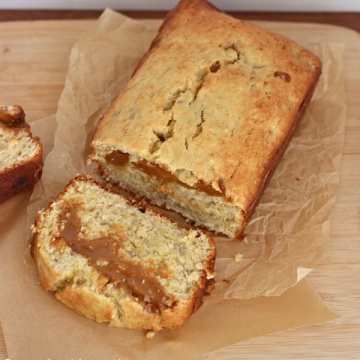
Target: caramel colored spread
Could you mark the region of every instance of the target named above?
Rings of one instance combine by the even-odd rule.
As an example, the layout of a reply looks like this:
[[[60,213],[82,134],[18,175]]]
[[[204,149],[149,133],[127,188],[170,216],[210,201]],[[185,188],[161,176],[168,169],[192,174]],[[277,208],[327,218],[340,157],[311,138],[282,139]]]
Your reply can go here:
[[[20,106],[16,106],[8,107],[0,106],[0,123],[5,126],[18,129],[19,128],[29,128],[29,125],[25,123],[25,114],[23,110]],[[11,112],[10,110],[11,107]]]
[[[284,81],[287,83],[289,83],[291,80],[291,78],[289,74],[285,72],[278,71],[277,70],[274,74],[275,77],[279,77]]]
[[[129,162],[129,158],[130,158],[129,154],[124,153],[120,151],[114,151],[106,155],[106,161],[116,166],[124,166],[128,164]]]
[[[155,178],[163,183],[176,183],[178,184],[188,186],[182,182],[176,177],[174,175],[162,168],[158,165],[157,164],[153,164],[145,160],[140,161],[133,164],[138,170],[140,170],[145,173],[151,177]]]
[[[219,184],[221,191],[219,191],[206,184],[201,180],[200,180],[192,187],[186,184],[181,181],[175,176],[168,171],[162,168],[158,164],[153,164],[145,160],[140,161],[131,163],[132,166],[143,172],[151,177],[155,178],[164,184],[175,183],[190,189],[195,189],[199,191],[203,192],[210,196],[220,196],[225,193],[225,187],[221,179],[219,180]],[[129,154],[124,153],[120,151],[114,151],[110,153],[105,158],[107,162],[116,166],[125,166],[129,164]]]
[[[81,224],[75,208],[69,208],[61,214],[61,221],[65,224],[60,233],[60,239],[64,239],[67,244],[71,247],[73,251],[86,257],[91,265],[98,271],[108,278],[108,282],[113,284],[117,287],[121,287],[143,304],[146,310],[152,313],[161,313],[162,310],[170,305],[162,287],[156,278],[153,277],[149,270],[143,268],[140,264],[136,264],[131,261],[121,258],[118,251],[121,246],[122,242],[108,237],[102,237],[91,240],[81,238],[78,234],[81,228]]]

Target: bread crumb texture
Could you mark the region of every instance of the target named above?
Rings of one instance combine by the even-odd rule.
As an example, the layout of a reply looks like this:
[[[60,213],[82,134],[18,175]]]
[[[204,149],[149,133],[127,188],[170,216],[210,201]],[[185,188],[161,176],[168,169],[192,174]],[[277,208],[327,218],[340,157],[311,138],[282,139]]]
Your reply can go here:
[[[38,153],[39,147],[36,141],[29,135],[29,131],[24,129],[20,131],[14,131],[10,130],[0,127],[0,172],[5,169],[17,166],[28,161]]]
[[[46,290],[54,292],[58,299],[85,316],[100,322],[104,321],[115,326],[149,330],[156,332],[163,328],[176,328],[184,324],[188,318],[200,305],[207,286],[214,276],[215,245],[212,239],[201,231],[179,227],[168,219],[145,207],[140,207],[106,187],[85,176],[77,176],[49,206],[38,214],[33,230],[34,234],[32,252],[37,264],[42,285]]]

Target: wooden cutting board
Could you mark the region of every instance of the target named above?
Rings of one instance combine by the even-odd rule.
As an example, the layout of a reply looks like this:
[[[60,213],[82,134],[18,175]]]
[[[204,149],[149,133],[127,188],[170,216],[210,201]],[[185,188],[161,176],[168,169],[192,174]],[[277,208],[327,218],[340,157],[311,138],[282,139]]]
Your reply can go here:
[[[292,330],[253,339],[249,341],[223,349],[205,357],[209,359],[232,359],[236,358],[259,359],[331,358],[338,359],[360,358],[360,120],[360,39],[359,34],[348,29],[325,25],[269,22],[258,23],[293,38],[307,38],[313,42],[341,43],[345,45],[345,54],[344,58],[346,90],[348,102],[348,109],[346,133],[341,170],[341,178],[337,203],[333,210],[331,220],[331,239],[318,266],[308,277],[314,287],[328,307],[342,317],[324,325]],[[73,20],[68,21],[0,22],[0,103],[9,104],[21,104],[26,110],[29,122],[54,114],[67,71],[68,58],[72,45],[82,33],[94,24],[96,20]],[[4,339],[0,331],[0,360],[7,357]]]

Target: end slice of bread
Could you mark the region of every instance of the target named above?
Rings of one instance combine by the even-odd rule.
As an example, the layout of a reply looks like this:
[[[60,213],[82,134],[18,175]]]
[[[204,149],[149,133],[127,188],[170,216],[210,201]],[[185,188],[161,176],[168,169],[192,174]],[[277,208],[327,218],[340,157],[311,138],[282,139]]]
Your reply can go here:
[[[0,203],[23,191],[31,189],[39,179],[41,175],[43,164],[42,158],[43,154],[42,145],[37,137],[33,137],[29,126],[25,121],[25,114],[22,108],[16,105],[12,106],[4,106],[0,105]]]
[[[154,332],[164,329],[177,328],[184,325],[193,312],[201,305],[204,295],[213,283],[216,250],[214,240],[203,231],[182,227],[150,207],[121,195],[108,185],[104,185],[85,175],[77,175],[66,187],[44,210],[38,213],[33,229],[32,253],[37,265],[41,284],[45,290],[53,292],[56,298],[79,313],[98,322],[106,322],[114,326],[148,330]]]

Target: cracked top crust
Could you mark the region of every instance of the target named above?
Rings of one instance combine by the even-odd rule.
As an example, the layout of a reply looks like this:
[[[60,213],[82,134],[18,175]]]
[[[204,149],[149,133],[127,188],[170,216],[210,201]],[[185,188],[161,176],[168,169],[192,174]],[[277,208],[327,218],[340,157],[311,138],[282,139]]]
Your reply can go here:
[[[247,212],[254,206],[266,182],[284,150],[310,98],[320,73],[321,64],[318,58],[294,42],[288,39],[222,13],[204,0],[183,0],[169,13],[147,53],[140,62],[131,79],[125,86],[110,108],[100,121],[94,137],[93,146],[98,155],[103,156],[114,150],[130,154],[131,161],[146,160],[162,167],[176,176],[181,177],[181,181],[191,186],[199,180],[222,192],[227,199]]]

